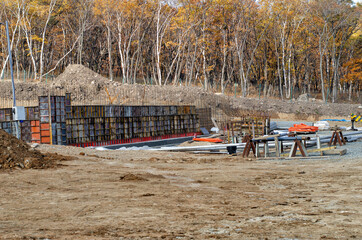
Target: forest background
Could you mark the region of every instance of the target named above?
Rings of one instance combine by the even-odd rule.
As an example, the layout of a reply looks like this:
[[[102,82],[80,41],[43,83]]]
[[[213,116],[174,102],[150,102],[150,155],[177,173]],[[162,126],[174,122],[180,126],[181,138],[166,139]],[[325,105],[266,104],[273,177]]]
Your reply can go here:
[[[312,94],[327,102],[348,101],[357,101],[361,100],[362,80],[362,59],[361,4],[346,0],[176,0],[169,1],[150,0],[0,0],[0,22],[9,21],[10,37],[14,62],[15,78],[19,81],[48,81],[49,76],[59,75],[70,64],[82,64],[97,72],[114,80],[129,84],[138,83],[145,84],[199,86],[211,91],[225,93],[234,91],[244,97],[257,95],[289,99],[304,93]],[[0,78],[5,79],[9,74],[8,55],[5,28],[0,26]]]

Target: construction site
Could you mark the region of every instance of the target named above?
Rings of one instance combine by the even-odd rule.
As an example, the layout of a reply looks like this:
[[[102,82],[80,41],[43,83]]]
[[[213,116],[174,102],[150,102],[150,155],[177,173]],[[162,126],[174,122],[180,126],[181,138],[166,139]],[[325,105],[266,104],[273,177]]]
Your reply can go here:
[[[15,83],[16,108],[12,92],[11,80],[0,80],[0,239],[362,239],[362,185],[362,106],[358,104],[326,103],[307,95],[292,100],[280,100],[269,98],[249,98],[209,92],[197,87],[129,84],[109,80],[81,65],[70,65],[58,77],[41,82],[19,81]]]

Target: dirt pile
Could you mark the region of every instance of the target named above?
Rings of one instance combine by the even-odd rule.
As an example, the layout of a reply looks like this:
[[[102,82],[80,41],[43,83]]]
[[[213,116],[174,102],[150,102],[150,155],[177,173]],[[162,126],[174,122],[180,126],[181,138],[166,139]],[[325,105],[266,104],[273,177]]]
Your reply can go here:
[[[148,181],[147,179],[137,174],[128,173],[126,174],[125,174],[121,176],[120,175],[120,180],[123,181]]]
[[[107,79],[88,68],[82,65],[78,64],[72,64],[67,67],[64,72],[57,77],[53,83],[56,86],[63,85],[76,85],[89,86],[89,84],[96,86],[99,85],[103,85],[108,82],[111,82]]]
[[[23,141],[22,141],[0,129],[0,170],[4,169],[23,168],[46,168],[50,167],[54,165],[54,160],[59,160],[58,156],[61,158],[60,155],[54,154],[50,154],[44,155],[37,150],[31,147]]]

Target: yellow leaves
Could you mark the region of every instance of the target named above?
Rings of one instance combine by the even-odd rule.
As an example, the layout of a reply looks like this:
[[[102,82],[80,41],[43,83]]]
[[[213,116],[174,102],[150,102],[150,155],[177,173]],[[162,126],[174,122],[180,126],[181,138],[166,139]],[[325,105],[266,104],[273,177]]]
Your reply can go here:
[[[165,43],[165,45],[167,48],[171,47],[175,47],[179,45],[177,43],[172,41],[169,41]]]
[[[362,83],[362,58],[356,59],[355,57],[343,65],[347,70],[347,73],[341,80],[345,82],[350,82],[355,83],[359,82]]]
[[[119,10],[119,4],[123,1],[113,0],[95,0],[94,3],[94,11],[95,15],[107,15],[114,11]]]
[[[33,35],[31,36],[32,40],[42,43],[40,42],[43,42],[43,38],[40,37],[36,35]],[[46,39],[45,42],[46,43],[47,43]]]
[[[214,70],[215,66],[216,65],[211,65],[206,67],[206,72],[209,72]]]
[[[355,33],[351,35],[351,39],[355,39],[359,38],[362,34],[362,30],[360,29],[358,29]]]

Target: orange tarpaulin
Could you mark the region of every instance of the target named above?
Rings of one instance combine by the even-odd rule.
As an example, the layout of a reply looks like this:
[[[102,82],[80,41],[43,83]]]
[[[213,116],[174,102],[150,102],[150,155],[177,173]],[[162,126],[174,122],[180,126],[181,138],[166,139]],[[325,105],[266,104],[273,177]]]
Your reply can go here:
[[[209,142],[218,143],[222,143],[223,141],[222,139],[218,138],[193,138],[193,141],[200,141]]]
[[[293,132],[308,133],[313,133],[317,131],[318,131],[318,127],[313,126],[309,126],[305,124],[301,123],[302,124],[294,124],[294,127],[290,127],[289,130],[289,132]]]

